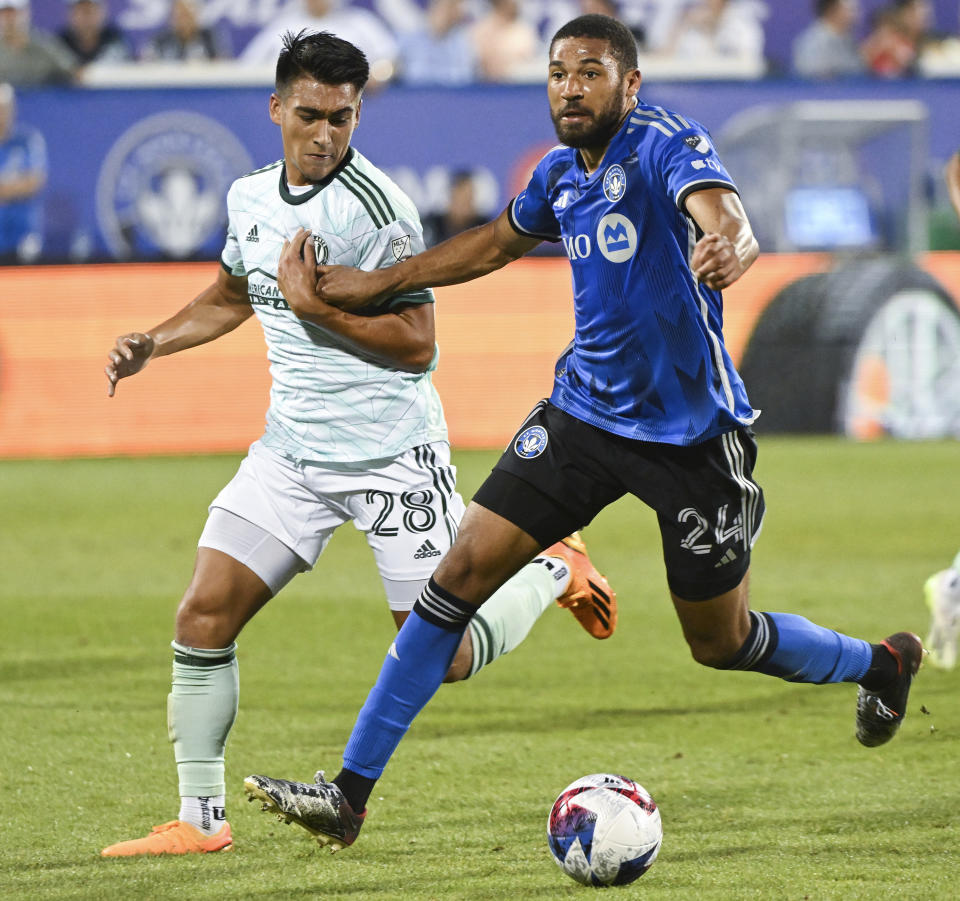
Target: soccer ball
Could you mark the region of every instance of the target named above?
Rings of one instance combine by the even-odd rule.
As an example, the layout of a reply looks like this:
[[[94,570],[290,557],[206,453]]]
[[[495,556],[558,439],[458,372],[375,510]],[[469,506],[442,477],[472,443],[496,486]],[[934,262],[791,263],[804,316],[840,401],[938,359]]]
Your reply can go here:
[[[551,810],[547,826],[549,847],[557,864],[572,878],[585,885],[598,886],[623,885],[636,880],[653,864],[661,847],[662,829],[660,814],[656,804],[646,790],[636,782],[618,775],[595,774],[579,778],[561,792]]]

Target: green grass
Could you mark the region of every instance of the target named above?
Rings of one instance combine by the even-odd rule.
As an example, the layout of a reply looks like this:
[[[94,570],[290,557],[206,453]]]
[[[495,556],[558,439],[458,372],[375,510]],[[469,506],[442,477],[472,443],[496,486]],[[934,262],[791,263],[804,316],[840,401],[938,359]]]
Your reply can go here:
[[[242,706],[227,752],[228,810],[236,841],[234,853],[185,859],[101,860],[98,849],[177,815],[176,781],[165,726],[173,610],[187,581],[207,502],[233,473],[236,457],[0,463],[0,615],[0,897],[26,899],[548,899],[589,896],[554,867],[543,831],[553,797],[570,781],[589,772],[616,771],[643,782],[660,804],[666,833],[660,859],[645,877],[616,897],[668,899],[933,899],[955,897],[960,823],[960,673],[925,668],[914,689],[910,714],[897,740],[882,749],[864,750],[852,738],[853,686],[794,686],[750,673],[718,673],[696,666],[688,656],[666,594],[654,518],[638,502],[620,501],[586,530],[593,556],[620,593],[621,627],[609,642],[593,642],[560,610],[548,610],[524,646],[467,683],[443,687],[412,728],[375,792],[359,843],[332,858],[295,826],[285,827],[242,801],[241,778],[252,771],[309,779],[320,765],[332,772],[393,631],[369,553],[359,533],[343,528],[314,572],[299,578],[250,624],[240,639]],[[920,590],[926,576],[947,564],[960,544],[957,443],[855,445],[834,439],[763,439],[757,475],[767,494],[768,516],[754,556],[754,607],[799,612],[819,622],[872,640],[906,627],[924,633],[927,623]],[[458,453],[461,491],[470,495],[494,460],[491,454]]]

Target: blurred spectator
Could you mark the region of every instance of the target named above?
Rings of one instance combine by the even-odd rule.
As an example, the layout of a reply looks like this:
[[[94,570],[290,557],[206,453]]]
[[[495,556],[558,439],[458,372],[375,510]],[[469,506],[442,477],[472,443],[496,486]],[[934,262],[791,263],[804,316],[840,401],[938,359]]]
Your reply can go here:
[[[645,51],[647,43],[645,29],[641,23],[627,21],[618,3],[608,0],[579,0],[579,15],[596,14],[609,16],[620,20],[629,28],[637,43],[638,51]]]
[[[815,0],[814,6],[816,18],[793,42],[793,71],[802,77],[826,79],[861,74],[866,71],[866,65],[857,45],[854,33],[861,12],[859,0]]]
[[[113,23],[107,21],[108,10],[102,0],[67,0],[68,6],[67,24],[57,33],[61,40],[73,53],[82,66],[94,62],[121,62],[131,60],[133,56],[132,49],[125,36]]]
[[[31,262],[39,256],[42,249],[42,204],[41,193],[46,184],[47,174],[46,146],[42,134],[34,128],[16,122],[15,95],[11,85],[3,82],[0,86],[0,262]]]
[[[370,65],[372,88],[378,82],[387,82],[393,77],[397,54],[397,41],[385,24],[370,10],[353,6],[346,0],[301,0],[300,4],[289,5],[280,11],[275,19],[264,26],[238,56],[245,63],[275,65],[282,46],[281,35],[287,31],[298,32],[304,28],[314,31],[328,31],[360,48],[367,57]]]
[[[30,28],[30,0],[0,0],[0,81],[19,86],[64,83],[72,81],[75,77],[77,62],[71,53],[55,36]]]
[[[423,217],[424,242],[429,248],[465,230],[485,223],[490,219],[478,210],[476,203],[476,189],[472,173],[467,170],[458,170],[451,175],[448,204],[446,211]]]
[[[484,81],[496,82],[528,80],[534,70],[544,76],[546,65],[542,56],[539,36],[533,25],[521,17],[518,0],[487,0],[487,11],[472,28],[472,39],[478,62],[479,75]]]
[[[142,56],[143,60],[172,62],[181,61],[199,61],[223,59],[228,58],[232,55],[216,29],[201,27],[199,19],[200,10],[196,0],[172,0],[168,27],[154,36],[143,49]]]
[[[412,30],[403,35],[400,40],[399,62],[400,76],[406,84],[429,84],[460,85],[472,82],[476,76],[476,58],[468,24],[464,0],[430,0],[423,26]]]
[[[870,31],[861,48],[869,70],[875,75],[893,78],[915,75],[920,55],[930,36],[929,30],[932,19],[932,8],[930,0],[895,0],[890,5],[877,12],[873,18]]]
[[[678,21],[664,51],[681,60],[693,60],[706,65],[711,59],[732,59],[747,60],[762,64],[764,57],[764,44],[765,38],[762,21],[766,16],[766,4],[757,0],[700,0],[685,11]]]

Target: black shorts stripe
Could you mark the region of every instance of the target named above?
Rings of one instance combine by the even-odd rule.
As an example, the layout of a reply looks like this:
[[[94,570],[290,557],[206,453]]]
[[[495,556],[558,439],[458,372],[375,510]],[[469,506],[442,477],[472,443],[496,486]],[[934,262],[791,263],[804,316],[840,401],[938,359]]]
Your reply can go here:
[[[438,464],[435,450],[428,445],[422,445],[414,448],[415,458],[419,466],[430,474],[432,482],[440,499],[444,519],[451,545],[455,541],[459,525],[449,508],[448,499],[456,490],[452,474],[447,467]]]

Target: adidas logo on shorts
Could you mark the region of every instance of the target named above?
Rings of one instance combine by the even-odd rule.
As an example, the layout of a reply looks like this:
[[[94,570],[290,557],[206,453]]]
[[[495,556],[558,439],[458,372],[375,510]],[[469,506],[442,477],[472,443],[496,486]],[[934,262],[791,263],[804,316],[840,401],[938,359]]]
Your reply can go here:
[[[246,241],[251,242],[259,242],[258,232],[258,228],[256,224],[254,224],[248,233],[246,237]]]
[[[714,568],[719,568],[724,565],[734,561],[739,557],[732,548],[728,548],[722,557],[714,566]]]
[[[428,538],[420,547],[419,547],[414,555],[414,559],[423,559],[432,557],[441,556],[441,551],[436,548]]]

